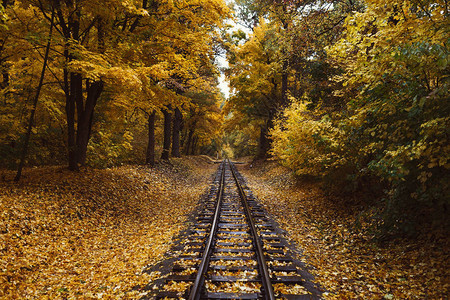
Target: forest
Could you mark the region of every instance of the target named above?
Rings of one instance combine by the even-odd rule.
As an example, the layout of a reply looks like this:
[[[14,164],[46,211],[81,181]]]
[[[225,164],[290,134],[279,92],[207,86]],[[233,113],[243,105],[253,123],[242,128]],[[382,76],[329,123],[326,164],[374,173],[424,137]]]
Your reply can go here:
[[[171,239],[181,230],[186,214],[207,185],[213,159],[231,158],[248,162],[247,173],[265,201],[271,183],[311,187],[313,198],[330,199],[352,211],[348,220],[370,245],[383,245],[407,240],[419,253],[424,246],[420,241],[425,234],[439,257],[424,269],[439,273],[432,285],[438,292],[398,293],[385,288],[377,294],[355,290],[329,294],[343,300],[361,295],[387,299],[444,297],[449,285],[442,286],[448,264],[448,248],[450,178],[449,7],[447,0],[18,0],[3,0],[0,5],[0,200],[0,297],[63,297],[68,295],[134,297],[139,293],[131,287],[150,279],[134,274],[143,268],[144,260],[157,261],[169,248]],[[65,255],[73,251],[81,261],[91,240],[101,245],[91,255],[100,261],[95,264],[68,259]],[[323,203],[311,205],[310,217],[335,214]],[[115,274],[105,262],[118,255],[128,257]],[[129,240],[142,260],[134,261],[122,250]],[[106,277],[78,278],[79,274],[92,271],[98,265]],[[144,238],[151,239],[159,251],[145,255]],[[68,271],[50,275],[62,258]],[[219,87],[224,77],[231,91],[228,96]],[[173,199],[164,205],[164,197],[183,198],[181,208]],[[123,231],[116,244],[111,242],[118,227]],[[331,236],[326,227],[319,239]],[[48,246],[38,246],[37,240],[45,240]],[[147,203],[146,190],[155,202]],[[110,287],[125,277],[122,286]],[[166,230],[156,223],[163,218]],[[219,58],[226,59],[227,65],[219,65]],[[154,238],[155,229],[165,231]]]
[[[259,5],[244,1],[246,10],[240,10],[242,20],[254,30],[247,40],[242,31],[231,35],[228,56],[230,66],[227,73],[231,86],[236,91],[227,102],[224,109],[234,115],[225,126],[239,129],[226,137],[239,154],[253,154],[261,157],[274,156],[299,176],[321,178],[328,188],[348,192],[364,189],[382,199],[385,209],[382,218],[385,231],[411,231],[427,217],[435,221],[448,219],[449,191],[449,131],[450,125],[448,45],[449,35],[448,2],[397,1],[278,2]],[[249,139],[255,141],[253,149],[244,143]]]
[[[85,165],[103,167],[128,162],[155,164],[155,144],[163,144],[158,151],[163,159],[181,156],[180,142],[186,154],[214,151],[205,145],[217,144],[222,118],[218,105],[223,100],[217,88],[217,68],[214,64],[214,56],[219,50],[220,29],[225,19],[230,17],[230,11],[222,1],[180,1],[136,1],[4,1],[2,11],[2,75],[1,164],[7,168],[19,165],[68,164],[70,170],[76,170]],[[156,125],[156,120],[162,118],[165,126]]]

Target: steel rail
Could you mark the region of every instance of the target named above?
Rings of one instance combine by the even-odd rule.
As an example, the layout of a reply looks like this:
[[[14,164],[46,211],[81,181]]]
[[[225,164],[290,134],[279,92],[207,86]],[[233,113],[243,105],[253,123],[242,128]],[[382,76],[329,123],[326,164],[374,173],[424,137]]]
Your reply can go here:
[[[201,290],[204,284],[205,276],[208,269],[213,243],[213,240],[217,230],[220,213],[221,204],[223,196],[224,187],[225,179],[225,173],[226,163],[225,160],[222,164],[222,169],[220,182],[219,186],[219,190],[217,196],[217,202],[216,206],[213,220],[209,236],[203,254],[202,259],[199,265],[198,272],[190,292],[188,300],[196,300],[200,299],[202,290]]]
[[[241,200],[245,210],[248,223],[249,223],[251,232],[253,236],[256,249],[256,254],[261,275],[262,282],[265,293],[265,299],[275,300],[275,297],[273,287],[271,283],[269,272],[263,251],[262,246],[257,233],[256,227],[253,220],[249,206],[247,202],[247,198],[238,180],[235,170],[234,171],[235,166],[228,160],[233,177],[236,183]]]

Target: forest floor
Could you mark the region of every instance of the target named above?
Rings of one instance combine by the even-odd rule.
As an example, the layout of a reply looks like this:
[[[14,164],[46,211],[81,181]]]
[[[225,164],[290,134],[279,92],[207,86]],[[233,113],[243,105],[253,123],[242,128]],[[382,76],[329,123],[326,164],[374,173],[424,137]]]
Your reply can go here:
[[[210,159],[203,157],[189,157],[172,161],[172,165],[162,164],[153,169],[141,166],[125,166],[102,170],[86,168],[77,173],[70,172],[63,167],[40,167],[25,170],[23,179],[18,183],[13,182],[14,173],[0,170],[0,298],[38,299],[138,299],[142,293],[142,288],[155,279],[159,274],[142,272],[163,259],[166,252],[171,248],[178,233],[186,227],[187,216],[193,211],[202,194],[207,191],[217,167]],[[382,245],[375,243],[369,233],[356,226],[360,209],[354,205],[346,205],[346,200],[324,194],[317,182],[299,182],[284,168],[272,161],[250,167],[248,163],[238,166],[255,195],[263,202],[267,210],[289,234],[287,238],[297,244],[304,254],[303,260],[311,267],[310,271],[325,291],[324,298],[353,299],[446,299],[449,291],[449,239],[442,234],[430,233],[413,239],[400,239]],[[361,221],[360,228],[368,225]]]
[[[217,166],[203,156],[171,160],[172,165],[161,164],[153,169],[141,166],[125,166],[102,170],[86,168],[77,173],[71,172],[62,167],[42,167],[26,169],[20,183],[13,182],[14,172],[0,170],[0,299],[86,299],[103,298],[108,299],[139,298],[140,293],[139,286],[144,286],[153,280],[152,275],[142,272],[148,265],[156,264],[170,248],[174,238],[185,225],[185,220],[209,185]]]
[[[288,238],[303,251],[305,263],[311,267],[310,271],[316,278],[316,282],[322,286],[325,291],[323,295],[326,299],[448,299],[449,291],[449,275],[450,265],[449,244],[450,238],[442,232],[430,232],[408,239],[398,239],[380,244],[374,241],[368,222],[371,220],[363,217],[359,199],[342,198],[326,194],[321,190],[318,182],[301,182],[293,177],[290,171],[274,162],[268,162],[239,165],[238,169],[246,177],[249,187],[265,206],[267,210],[288,234]]]

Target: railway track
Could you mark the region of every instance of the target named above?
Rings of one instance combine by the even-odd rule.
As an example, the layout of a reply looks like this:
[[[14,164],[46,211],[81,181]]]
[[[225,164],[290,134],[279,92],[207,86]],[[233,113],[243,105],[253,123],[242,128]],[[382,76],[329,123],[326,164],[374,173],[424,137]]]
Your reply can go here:
[[[306,288],[305,281],[298,267],[288,253],[286,243],[267,216],[261,205],[257,203],[249,190],[242,186],[242,179],[232,163],[227,160],[222,162],[215,177],[213,186],[208,197],[182,245],[182,251],[173,264],[172,271],[164,280],[154,298],[159,299],[188,299],[192,300],[205,299],[317,299],[317,295]]]

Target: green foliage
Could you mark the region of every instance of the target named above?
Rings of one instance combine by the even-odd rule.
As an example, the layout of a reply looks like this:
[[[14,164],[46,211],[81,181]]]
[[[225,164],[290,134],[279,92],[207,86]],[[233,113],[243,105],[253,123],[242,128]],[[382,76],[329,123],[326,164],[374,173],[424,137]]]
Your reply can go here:
[[[224,141],[227,146],[226,153],[228,157],[238,158],[248,156],[255,156],[257,153],[257,145],[254,141],[254,138],[247,132],[240,130],[234,130],[233,132],[227,135]]]
[[[97,131],[93,137],[92,137],[88,146],[88,159],[87,163],[92,166],[102,168],[115,166],[118,161],[126,161],[129,153],[132,149],[131,143],[133,139],[131,133],[127,131],[122,134],[117,133]]]
[[[273,152],[298,174],[307,174],[322,177],[338,186],[359,187],[365,183],[380,183],[387,188],[384,200],[384,233],[403,231],[412,232],[425,222],[432,220],[441,224],[447,222],[445,215],[450,204],[449,193],[450,146],[449,65],[448,32],[444,29],[448,24],[445,11],[439,9],[444,3],[418,8],[413,2],[403,1],[388,4],[383,1],[370,1],[365,12],[348,16],[343,36],[338,42],[327,49],[332,64],[343,67],[345,73],[334,77],[336,83],[331,94],[344,104],[340,110],[337,106],[330,112],[330,108],[312,88],[301,100],[294,100],[291,106],[286,109],[271,133],[274,143]]]

